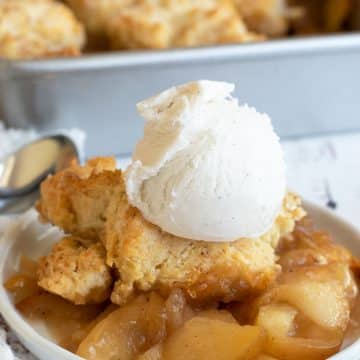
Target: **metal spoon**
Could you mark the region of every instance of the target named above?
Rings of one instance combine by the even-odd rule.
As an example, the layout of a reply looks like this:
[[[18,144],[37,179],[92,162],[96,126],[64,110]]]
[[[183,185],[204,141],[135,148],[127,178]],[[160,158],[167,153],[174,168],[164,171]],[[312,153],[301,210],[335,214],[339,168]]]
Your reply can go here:
[[[69,166],[73,161],[78,159],[78,153],[75,145],[69,138],[63,135],[55,135],[42,138],[26,145],[0,162],[0,213],[16,213],[24,210],[23,208],[29,208],[36,201],[38,188],[40,183],[48,174],[56,172]]]

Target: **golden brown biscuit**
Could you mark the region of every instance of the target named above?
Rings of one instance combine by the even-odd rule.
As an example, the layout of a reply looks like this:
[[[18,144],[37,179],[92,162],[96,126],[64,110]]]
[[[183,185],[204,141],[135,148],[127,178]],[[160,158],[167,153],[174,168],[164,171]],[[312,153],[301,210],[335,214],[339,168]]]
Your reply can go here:
[[[228,1],[219,1],[216,7],[204,11],[202,8],[192,10],[189,15],[186,15],[188,25],[177,34],[174,42],[175,46],[189,47],[194,46],[233,43],[239,43],[263,40],[265,36],[251,32],[247,27],[242,18],[236,11],[232,3]]]
[[[90,47],[103,49],[108,47],[107,35],[106,32],[107,24],[113,15],[117,13],[124,6],[135,1],[133,0],[64,0],[72,9],[76,15],[82,22],[85,26],[89,37]]]
[[[288,17],[291,12],[287,5],[287,0],[235,0],[235,1],[240,13],[243,17],[245,22],[250,30],[270,36],[278,36],[286,34],[289,28]]]
[[[25,59],[60,56],[72,56],[79,55],[85,42],[85,35],[83,27],[68,8],[59,2],[51,0],[2,0],[0,3],[0,57],[12,59]]]
[[[281,236],[285,235],[292,231],[296,221],[304,215],[299,198],[289,193],[284,201],[283,208],[272,228],[264,235],[255,239],[248,239],[244,238],[230,243],[218,243],[199,241],[193,241],[173,236],[164,232],[144,219],[138,210],[130,206],[125,201],[121,204],[111,203],[108,213],[108,220],[106,224],[105,241],[107,252],[107,262],[109,266],[113,266],[120,272],[120,278],[116,283],[111,297],[113,302],[119,304],[125,303],[137,293],[141,291],[157,290],[166,295],[175,287],[183,289],[190,301],[203,304],[213,301],[230,302],[264,290],[275,278],[280,268],[275,262],[277,258],[274,250]]]
[[[106,217],[106,210],[115,194],[124,193],[121,172],[115,171],[116,161],[112,158],[97,158],[88,162],[87,165],[81,167],[76,165],[47,178],[41,185],[41,198],[37,205],[37,208],[41,216],[42,220],[49,222],[61,228],[68,234],[72,234],[78,236],[83,239],[96,240],[100,240],[103,231],[105,227]]]
[[[117,49],[137,49],[182,47],[208,45],[226,43],[233,43],[253,41],[264,38],[249,31],[237,11],[232,1],[224,0],[209,0],[196,2],[191,0],[143,0],[134,2],[121,8],[110,20],[108,24],[108,33],[112,48]]]
[[[39,260],[38,281],[39,286],[48,291],[58,295],[77,304],[83,304],[100,303],[108,299],[111,292],[112,278],[109,267],[105,263],[106,251],[101,243],[92,244],[88,248],[81,239],[70,236],[64,238],[58,243],[54,247],[49,255]]]
[[[41,197],[38,208],[43,218],[67,231],[85,238],[90,236],[94,240],[102,240],[106,249],[108,266],[118,269],[119,277],[112,295],[112,301],[118,304],[124,304],[140,291],[158,290],[166,295],[174,287],[181,287],[190,299],[199,304],[217,300],[226,301],[237,300],[246,295],[263,290],[273,281],[280,267],[275,264],[276,256],[274,249],[277,245],[281,236],[288,234],[293,230],[296,221],[304,216],[299,198],[289,192],[284,201],[283,208],[271,229],[264,235],[256,239],[243,239],[230,243],[212,243],[182,239],[168,234],[146,221],[138,210],[128,204],[121,172],[116,169],[113,161],[105,158],[99,158],[92,161],[83,167],[75,166],[46,179],[41,188]]]

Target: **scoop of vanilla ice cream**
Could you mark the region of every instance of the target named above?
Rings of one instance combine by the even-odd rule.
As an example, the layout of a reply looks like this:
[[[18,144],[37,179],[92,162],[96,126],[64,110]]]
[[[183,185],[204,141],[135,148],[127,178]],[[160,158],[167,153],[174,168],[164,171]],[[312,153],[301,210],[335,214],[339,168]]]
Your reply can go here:
[[[270,118],[245,105],[241,106],[230,94],[234,89],[234,85],[229,83],[208,81],[198,81],[169,89],[138,104],[138,111],[146,120],[144,135],[135,148],[132,162],[125,172],[126,191],[131,204],[139,209],[147,220],[169,233],[189,239],[211,241],[230,241],[244,237],[250,238],[262,235],[271,227],[280,210],[286,187],[283,155],[278,136],[274,132]]]

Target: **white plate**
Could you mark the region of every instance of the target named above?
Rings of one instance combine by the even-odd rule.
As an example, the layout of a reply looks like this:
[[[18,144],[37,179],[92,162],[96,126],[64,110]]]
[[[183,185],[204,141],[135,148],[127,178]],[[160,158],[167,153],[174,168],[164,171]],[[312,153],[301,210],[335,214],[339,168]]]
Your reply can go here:
[[[56,345],[44,336],[41,335],[25,322],[14,307],[10,297],[2,285],[9,276],[16,271],[19,256],[24,255],[28,256],[32,258],[36,258],[47,253],[52,245],[62,234],[53,228],[38,223],[36,211],[30,211],[20,217],[19,221],[8,229],[0,240],[0,311],[6,320],[22,342],[27,348],[42,360],[56,359],[57,360],[80,360],[81,358],[63,349]],[[355,255],[360,256],[360,232],[350,225],[338,217],[326,210],[309,203],[305,203],[305,207],[311,217],[312,217],[319,228],[329,231],[337,242],[345,246],[352,251]],[[360,360],[360,340],[359,340],[341,352],[331,358],[331,360]]]

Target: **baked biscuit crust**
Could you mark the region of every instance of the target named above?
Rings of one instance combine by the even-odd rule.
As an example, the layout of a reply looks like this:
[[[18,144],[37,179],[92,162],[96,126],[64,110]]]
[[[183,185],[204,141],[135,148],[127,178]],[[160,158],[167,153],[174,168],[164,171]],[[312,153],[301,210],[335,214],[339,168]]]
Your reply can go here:
[[[115,170],[116,162],[114,158],[96,158],[91,160],[84,166],[75,165],[53,176],[49,176],[41,185],[41,198],[37,205],[37,209],[41,216],[42,221],[49,222],[57,226],[65,231],[65,233],[75,235],[81,238],[96,241],[102,239],[106,220],[106,211],[110,202],[114,197],[118,197],[125,193],[122,181],[122,176],[120,171]]]
[[[272,228],[264,235],[255,239],[242,239],[229,243],[214,243],[184,239],[168,234],[146,221],[138,210],[126,204],[117,207],[113,202],[110,206],[110,215],[106,224],[105,239],[108,265],[117,268],[121,278],[116,282],[112,296],[112,302],[119,304],[124,304],[138,292],[156,290],[166,295],[174,288],[182,288],[191,302],[202,304],[214,301],[228,302],[242,299],[244,296],[259,293],[275,280],[280,268],[276,263],[277,258],[274,250],[281,237],[291,232],[294,228],[295,222],[304,216],[298,197],[290,193],[284,201],[283,208]]]
[[[131,49],[150,48],[161,49],[173,47],[188,47],[217,44],[247,42],[251,41],[262,40],[263,36],[257,35],[249,31],[231,0],[209,0],[198,2],[187,0],[178,1],[174,0],[163,1],[159,0],[154,1],[144,0],[134,2],[118,11],[110,20],[107,26],[111,47],[115,49]]]
[[[272,37],[280,36],[286,34],[289,28],[289,20],[292,10],[288,5],[286,0],[235,0],[238,9],[248,27],[253,31]]]
[[[108,158],[98,158],[87,163],[84,167],[74,166],[46,179],[41,186],[41,198],[38,204],[38,209],[43,219],[56,225],[68,232],[86,239],[91,238],[93,242],[102,242],[106,250],[106,264],[116,270],[118,276],[111,298],[113,302],[120,305],[126,303],[139,292],[157,290],[165,295],[177,287],[183,289],[190,301],[201,304],[217,301],[227,302],[241,299],[245,296],[262,291],[274,280],[281,268],[276,263],[277,258],[275,250],[281,237],[292,232],[296,221],[302,218],[305,213],[301,207],[300,199],[290,192],[286,195],[282,209],[272,228],[264,235],[255,239],[240,239],[231,243],[214,243],[188,240],[170,235],[144,219],[139,211],[128,203],[121,171],[115,169],[115,161]]]
[[[75,17],[69,8],[59,2],[51,0],[2,0],[0,3],[0,57],[12,59],[26,59],[46,57],[71,56],[76,56],[80,54],[85,42],[85,33],[82,25]]]
[[[38,273],[38,282],[39,286],[48,291],[58,295],[76,304],[90,304],[101,303],[107,300],[110,295],[113,282],[110,269],[105,262],[106,253],[102,243],[97,243],[87,246],[87,242],[72,236],[64,237],[59,243],[57,243],[54,247],[49,255],[40,259]]]
[[[114,14],[115,14],[125,6],[133,2],[135,0],[65,0],[65,1],[84,25],[88,35],[88,44],[91,49],[108,49],[107,28],[107,24]]]

